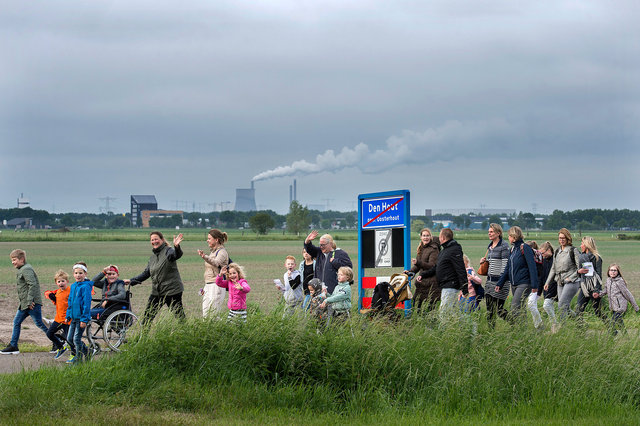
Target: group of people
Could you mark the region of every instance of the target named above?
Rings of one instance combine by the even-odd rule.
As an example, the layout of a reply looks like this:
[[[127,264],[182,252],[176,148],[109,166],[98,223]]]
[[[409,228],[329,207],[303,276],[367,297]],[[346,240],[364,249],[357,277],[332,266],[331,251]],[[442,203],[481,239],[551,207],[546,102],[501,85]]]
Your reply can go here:
[[[416,273],[414,305],[417,310],[431,311],[440,303],[439,315],[443,317],[448,312],[454,311],[454,305],[459,301],[461,311],[466,312],[478,309],[480,300],[485,299],[487,322],[491,328],[495,328],[496,316],[514,323],[522,314],[522,310],[525,305],[531,314],[534,327],[538,330],[544,330],[543,322],[538,306],[538,297],[544,297],[543,307],[549,318],[552,332],[556,332],[562,322],[570,316],[576,318],[582,326],[584,311],[590,302],[597,316],[610,326],[614,334],[624,326],[622,318],[630,302],[636,311],[640,309],[622,277],[620,266],[614,263],[607,269],[606,280],[602,278],[602,260],[593,238],[589,236],[582,237],[580,249],[574,247],[571,232],[563,227],[558,233],[558,248],[554,250],[552,244],[547,241],[539,247],[535,241],[524,241],[522,230],[517,226],[511,227],[507,233],[509,243],[503,240],[503,229],[499,224],[491,223],[488,232],[489,242],[485,256],[480,259],[482,275],[486,275],[485,286],[481,286],[482,280],[463,253],[462,248],[453,238],[453,231],[447,228],[440,230],[439,241],[435,241],[429,228],[421,229],[419,243],[411,271]],[[610,322],[600,307],[601,298],[608,295],[612,318]],[[511,290],[512,297],[510,312],[504,306]],[[575,312],[571,310],[571,301],[578,295]],[[555,311],[554,302],[558,303],[559,315]]]
[[[416,272],[414,306],[417,311],[432,311],[439,304],[439,316],[443,321],[446,316],[461,311],[466,313],[479,309],[480,300],[485,299],[487,323],[494,329],[497,317],[514,322],[521,316],[525,304],[531,314],[535,329],[542,330],[544,326],[537,302],[539,297],[544,297],[543,308],[549,319],[553,333],[568,316],[576,317],[581,324],[583,311],[591,303],[596,314],[604,321],[611,324],[613,333],[624,327],[622,318],[630,302],[636,311],[640,310],[624,279],[619,264],[612,263],[607,270],[606,281],[602,277],[602,260],[593,237],[582,237],[580,249],[574,247],[570,231],[563,227],[558,233],[558,248],[554,249],[549,241],[538,247],[535,241],[524,241],[522,230],[515,225],[508,230],[508,243],[503,240],[503,230],[499,224],[491,223],[488,231],[489,243],[485,254],[480,261],[486,279],[484,285],[449,228],[442,228],[437,241],[428,228],[420,230],[420,243],[410,272]],[[164,304],[180,319],[186,318],[182,301],[184,287],[176,262],[184,255],[180,245],[184,235],[176,235],[171,246],[160,231],[150,232],[152,254],[144,271],[133,278],[121,280],[117,265],[108,265],[89,281],[87,264],[77,261],[72,268],[74,282],[69,285],[69,275],[60,269],[53,278],[58,289],[44,293],[56,306],[56,315],[47,328],[43,321],[40,288],[37,276],[32,266],[26,262],[26,253],[18,248],[10,253],[11,263],[17,270],[16,276],[19,304],[14,320],[11,340],[0,354],[17,354],[22,322],[29,316],[52,342],[52,351],[58,359],[68,350],[72,353],[68,362],[78,362],[87,355],[87,347],[82,341],[82,335],[91,319],[99,319],[109,307],[119,306],[126,307],[127,297],[126,285],[138,285],[151,277],[151,291],[142,318],[142,325],[149,324]],[[311,313],[317,319],[347,316],[351,308],[351,288],[354,275],[349,254],[336,246],[330,234],[321,235],[318,246],[312,244],[319,234],[314,229],[304,240],[303,260],[298,267],[294,256],[286,256],[283,280],[275,280],[276,288],[282,292],[286,315],[298,310]],[[198,249],[197,254],[205,261],[204,286],[201,290],[203,316],[221,312],[227,297],[228,319],[245,321],[247,317],[247,294],[251,291],[242,266],[232,262],[224,245],[228,239],[227,233],[212,228],[207,235],[210,254]],[[612,317],[610,322],[601,310],[601,298],[607,294]],[[102,289],[102,296],[97,305],[91,307],[93,288]],[[511,308],[508,312],[504,306],[510,290],[512,294]],[[576,310],[570,311],[571,302],[578,294]],[[65,342],[57,336],[62,329]],[[559,311],[556,316],[555,301]]]

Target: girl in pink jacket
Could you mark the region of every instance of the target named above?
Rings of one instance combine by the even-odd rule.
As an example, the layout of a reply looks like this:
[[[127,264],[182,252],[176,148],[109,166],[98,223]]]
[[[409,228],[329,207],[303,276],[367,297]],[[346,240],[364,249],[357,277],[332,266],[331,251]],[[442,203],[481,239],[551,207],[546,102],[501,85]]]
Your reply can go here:
[[[245,323],[247,315],[246,294],[251,290],[246,280],[243,268],[236,263],[232,263],[227,266],[222,268],[216,279],[216,285],[229,291],[228,303],[229,313],[227,319],[231,321],[237,318]]]

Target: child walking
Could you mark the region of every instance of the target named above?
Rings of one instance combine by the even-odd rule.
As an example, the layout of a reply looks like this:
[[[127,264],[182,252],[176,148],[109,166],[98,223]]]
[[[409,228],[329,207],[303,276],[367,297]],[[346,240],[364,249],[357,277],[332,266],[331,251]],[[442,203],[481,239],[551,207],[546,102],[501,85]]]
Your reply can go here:
[[[351,292],[350,285],[353,280],[353,271],[350,267],[345,266],[338,268],[337,277],[338,283],[331,295],[327,296],[324,302],[320,306],[321,309],[327,307],[328,319],[328,325],[333,317],[343,317],[349,314],[351,306]]]
[[[238,319],[243,322],[246,322],[247,314],[246,296],[251,290],[245,278],[245,274],[243,268],[236,263],[232,263],[227,266],[223,267],[216,278],[216,286],[228,289],[229,293],[228,300],[228,305],[229,311],[227,320],[232,321]],[[226,273],[228,279],[223,278]]]
[[[70,293],[69,278],[68,274],[62,270],[58,270],[54,276],[54,281],[58,288],[52,291],[46,291],[44,296],[52,301],[56,308],[56,314],[54,319],[51,323],[46,336],[52,341],[56,351],[54,359],[58,359],[66,352],[67,348],[65,345],[66,339],[63,341],[55,334],[62,328],[65,337],[68,335],[69,327],[69,323],[66,319],[66,314],[68,307],[68,298]]]
[[[77,262],[73,267],[73,274],[76,281],[71,285],[70,292],[68,299],[68,308],[66,314],[66,319],[70,322],[67,340],[70,344],[76,355],[71,357],[66,363],[77,363],[82,361],[83,356],[86,358],[88,354],[88,350],[86,346],[82,341],[82,335],[88,323],[91,319],[90,313],[91,307],[91,297],[93,282],[87,279],[87,275],[88,271],[87,266],[84,262]]]
[[[616,335],[618,331],[624,329],[623,317],[628,307],[628,302],[630,302],[637,313],[640,309],[633,295],[628,289],[618,264],[612,263],[608,270],[608,276],[603,290],[598,296],[609,295],[609,307],[612,312],[611,329],[612,334]]]
[[[275,280],[276,288],[283,292],[284,299],[286,304],[285,311],[285,315],[292,314],[301,306],[304,298],[302,283],[302,276],[300,272],[296,267],[296,261],[295,257],[290,255],[286,257],[284,265],[285,265],[286,270],[283,277],[284,284],[278,280]]]
[[[4,355],[19,354],[18,343],[21,330],[21,324],[29,315],[33,320],[35,325],[45,333],[48,331],[42,320],[42,302],[39,283],[37,276],[32,266],[26,262],[26,251],[19,249],[15,249],[10,254],[11,263],[17,270],[16,274],[17,290],[19,301],[18,309],[14,318],[12,336],[10,342],[0,353]]]

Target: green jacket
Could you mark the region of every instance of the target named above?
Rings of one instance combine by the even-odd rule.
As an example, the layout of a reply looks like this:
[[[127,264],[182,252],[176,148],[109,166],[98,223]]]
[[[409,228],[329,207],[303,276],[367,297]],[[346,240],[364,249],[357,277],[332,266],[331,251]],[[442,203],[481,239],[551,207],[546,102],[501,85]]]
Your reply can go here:
[[[146,269],[139,275],[131,279],[131,285],[138,284],[150,277],[152,281],[152,288],[151,295],[160,297],[171,296],[183,293],[184,287],[177,266],[177,260],[181,258],[183,253],[179,245],[174,248],[170,247],[165,243],[153,251]]]
[[[19,306],[19,310],[25,310],[30,308],[31,303],[42,305],[42,299],[41,299],[39,282],[36,274],[33,268],[30,264],[27,263],[17,269],[16,277],[17,281],[17,291],[20,305]]]
[[[339,313],[349,311],[351,307],[351,291],[349,282],[341,283],[339,282],[331,295],[327,297],[326,302],[331,305],[334,311]]]

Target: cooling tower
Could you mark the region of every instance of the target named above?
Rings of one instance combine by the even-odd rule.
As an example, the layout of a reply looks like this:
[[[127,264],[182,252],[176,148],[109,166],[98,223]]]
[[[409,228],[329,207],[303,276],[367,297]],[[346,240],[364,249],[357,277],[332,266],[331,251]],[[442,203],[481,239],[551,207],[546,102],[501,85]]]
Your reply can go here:
[[[251,188],[247,189],[236,189],[236,198],[234,211],[257,211],[255,199],[255,190],[252,183]]]

